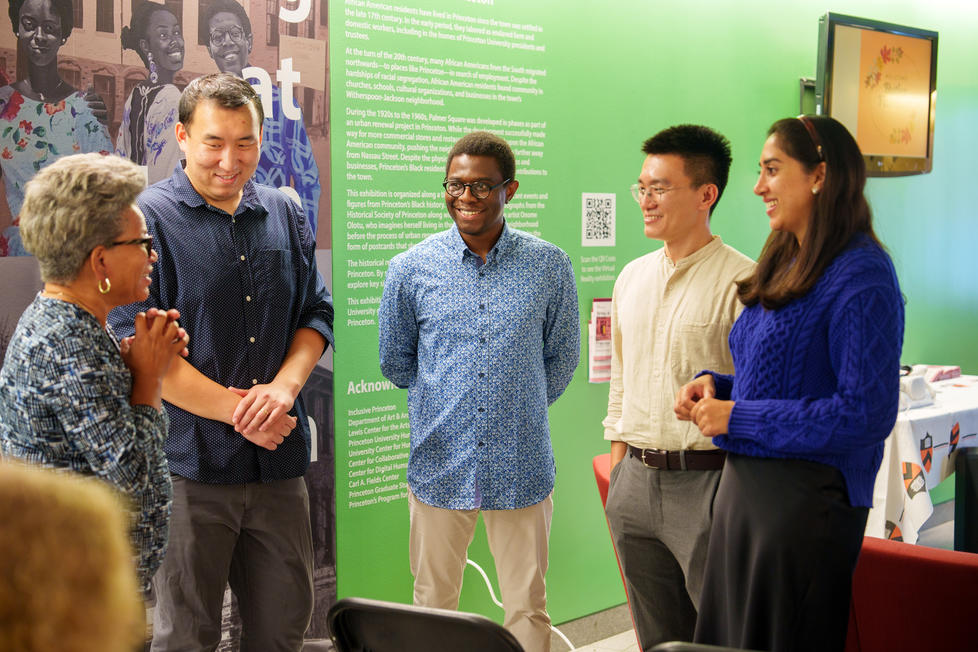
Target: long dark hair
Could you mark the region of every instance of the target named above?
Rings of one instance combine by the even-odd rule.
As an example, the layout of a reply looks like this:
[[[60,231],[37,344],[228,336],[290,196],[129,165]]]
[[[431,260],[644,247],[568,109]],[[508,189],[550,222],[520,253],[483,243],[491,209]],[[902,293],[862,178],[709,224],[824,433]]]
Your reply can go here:
[[[765,308],[776,309],[805,294],[811,289],[828,266],[857,233],[864,233],[879,245],[878,239],[873,229],[871,212],[864,194],[866,175],[864,160],[856,142],[844,125],[826,115],[780,119],[769,128],[768,136],[775,135],[778,146],[790,157],[799,161],[809,174],[824,160],[826,169],[824,182],[815,200],[810,223],[800,246],[794,234],[784,231],[772,231],[765,244],[753,274],[738,283],[738,297],[747,307],[760,302]]]

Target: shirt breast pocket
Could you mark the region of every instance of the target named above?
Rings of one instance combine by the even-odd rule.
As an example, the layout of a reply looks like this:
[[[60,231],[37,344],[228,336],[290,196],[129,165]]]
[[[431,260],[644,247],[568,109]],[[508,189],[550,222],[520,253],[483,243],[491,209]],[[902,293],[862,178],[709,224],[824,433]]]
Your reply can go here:
[[[690,379],[700,371],[706,369],[723,373],[733,373],[732,357],[729,350],[728,337],[731,326],[730,322],[722,321],[717,323],[687,322],[679,324],[673,342],[672,353],[673,361],[682,371],[681,377]]]
[[[285,250],[263,250],[256,253],[255,258],[254,273],[255,293],[263,303],[281,309],[289,309],[296,291],[296,285],[290,252]]]

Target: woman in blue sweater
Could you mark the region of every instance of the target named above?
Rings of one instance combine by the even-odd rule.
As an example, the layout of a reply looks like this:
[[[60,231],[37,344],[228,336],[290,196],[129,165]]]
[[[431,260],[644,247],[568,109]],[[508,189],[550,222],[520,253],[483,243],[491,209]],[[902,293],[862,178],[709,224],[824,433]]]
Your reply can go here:
[[[884,440],[895,422],[898,402],[899,363],[904,323],[903,301],[892,262],[874,233],[870,210],[864,195],[865,164],[855,141],[843,125],[830,117],[803,117],[779,120],[770,129],[760,157],[760,175],[753,191],[763,199],[772,230],[752,276],[738,283],[739,298],[746,306],[729,335],[736,376],[704,372],[681,389],[675,404],[678,417],[691,420],[728,455],[716,499],[703,594],[696,631],[696,641],[759,650],[842,650],[845,641],[853,572],[858,556]]]

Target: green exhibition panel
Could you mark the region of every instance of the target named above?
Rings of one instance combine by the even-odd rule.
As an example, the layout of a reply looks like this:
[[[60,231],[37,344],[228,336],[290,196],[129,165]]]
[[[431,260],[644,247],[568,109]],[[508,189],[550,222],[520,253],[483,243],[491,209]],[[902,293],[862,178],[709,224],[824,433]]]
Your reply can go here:
[[[973,211],[965,196],[951,190],[975,154],[952,134],[970,129],[976,86],[969,59],[959,56],[978,20],[976,10],[940,2],[926,8],[908,0],[882,6],[865,0],[831,6],[699,0],[679,6],[633,0],[613,3],[495,0],[336,1],[330,4],[330,39],[333,286],[337,308],[335,383],[338,594],[407,601],[411,598],[405,468],[410,443],[405,391],[391,386],[378,370],[376,313],[389,258],[449,225],[442,188],[447,151],[460,135],[482,128],[506,137],[516,153],[519,191],[505,211],[509,224],[554,242],[570,254],[577,277],[581,309],[582,363],[566,393],[550,409],[557,473],[548,588],[550,613],[557,623],[623,602],[623,592],[591,468],[591,457],[608,450],[600,423],[606,407],[607,385],[588,381],[587,323],[594,298],[609,297],[618,272],[626,262],[661,245],[643,238],[640,215],[627,190],[641,168],[641,141],[664,127],[685,121],[710,125],[732,140],[734,157],[729,184],[713,216],[712,229],[734,247],[756,258],[769,229],[760,200],[751,193],[766,129],[775,119],[799,113],[799,78],[815,76],[818,18],[828,9],[940,31],[941,38],[934,173],[916,177],[869,180],[869,192],[880,235],[892,251],[909,304],[905,360],[952,363],[975,369],[975,353],[963,340],[975,315],[974,265],[967,262],[964,223]],[[466,573],[460,607],[502,620],[475,569]],[[469,556],[496,577],[481,528]],[[943,271],[930,270],[924,258],[943,265]]]

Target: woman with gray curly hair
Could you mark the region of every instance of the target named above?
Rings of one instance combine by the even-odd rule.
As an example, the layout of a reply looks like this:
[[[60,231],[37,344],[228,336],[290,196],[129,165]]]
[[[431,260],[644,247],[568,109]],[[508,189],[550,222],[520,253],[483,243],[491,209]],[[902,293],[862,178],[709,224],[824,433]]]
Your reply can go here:
[[[132,500],[135,515],[132,534],[142,586],[146,589],[165,552],[172,489],[163,444],[169,421],[160,401],[162,379],[175,355],[186,354],[187,335],[177,322],[178,312],[152,310],[135,316],[135,335],[119,342],[106,320],[110,309],[147,298],[152,266],[157,257],[142,214],[134,202],[146,184],[143,170],[121,157],[84,154],[66,157],[41,170],[27,185],[21,216],[21,231],[26,248],[39,260],[44,287],[22,315],[8,347],[0,376],[0,451],[6,457],[95,476],[118,488]]]

